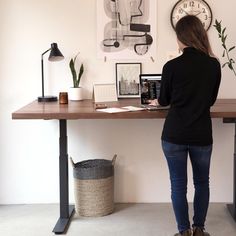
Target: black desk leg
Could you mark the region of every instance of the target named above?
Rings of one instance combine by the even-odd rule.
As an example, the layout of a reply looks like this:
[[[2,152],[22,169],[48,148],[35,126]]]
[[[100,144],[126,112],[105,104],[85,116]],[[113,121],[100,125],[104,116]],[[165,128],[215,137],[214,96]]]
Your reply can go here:
[[[57,222],[53,230],[54,234],[65,234],[67,230],[74,212],[74,207],[73,205],[69,205],[69,200],[68,169],[68,163],[67,142],[67,124],[66,120],[60,120],[59,122],[60,128],[60,132],[59,147],[60,151],[59,158],[59,167],[60,189],[60,217]]]
[[[236,221],[236,118],[224,118],[223,121],[225,123],[234,123],[235,127],[234,138],[234,153],[233,170],[233,203],[231,204],[227,204],[228,209],[234,220]]]

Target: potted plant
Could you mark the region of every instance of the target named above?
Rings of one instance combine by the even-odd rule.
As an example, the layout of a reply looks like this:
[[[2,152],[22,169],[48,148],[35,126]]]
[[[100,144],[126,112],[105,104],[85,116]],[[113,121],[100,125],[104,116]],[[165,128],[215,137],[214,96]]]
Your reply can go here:
[[[222,57],[226,58],[226,61],[222,66],[223,69],[227,64],[228,67],[234,74],[236,77],[236,72],[234,68],[235,61],[230,56],[230,52],[235,49],[235,46],[233,46],[229,48],[228,47],[226,44],[227,35],[226,32],[226,27],[223,27],[221,21],[215,20],[215,25],[213,25],[216,29],[218,33],[218,36],[221,41],[223,49],[223,52]]]
[[[82,75],[83,75],[84,69],[83,62],[80,67],[79,73],[77,73],[76,68],[76,61],[78,54],[73,58],[72,57],[69,63],[69,66],[72,74],[73,82],[73,88],[72,86],[69,90],[69,99],[72,100],[83,100],[83,90],[81,86],[80,88],[80,83]]]

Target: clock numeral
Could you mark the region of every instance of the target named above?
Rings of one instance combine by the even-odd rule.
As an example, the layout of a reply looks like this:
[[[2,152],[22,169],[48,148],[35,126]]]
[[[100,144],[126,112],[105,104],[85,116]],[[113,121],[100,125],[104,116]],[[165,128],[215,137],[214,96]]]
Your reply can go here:
[[[205,22],[202,22],[204,29],[205,27]]]
[[[202,13],[206,13],[206,9],[204,8],[202,8]]]
[[[183,8],[187,8],[187,3],[184,3],[183,6]]]
[[[206,14],[205,16],[205,20],[208,20],[208,16]]]
[[[183,9],[181,7],[179,10],[179,14],[182,14],[183,13]]]
[[[198,2],[198,8],[200,8],[200,4]]]
[[[194,7],[195,3],[196,2],[193,1],[189,2],[190,7]]]

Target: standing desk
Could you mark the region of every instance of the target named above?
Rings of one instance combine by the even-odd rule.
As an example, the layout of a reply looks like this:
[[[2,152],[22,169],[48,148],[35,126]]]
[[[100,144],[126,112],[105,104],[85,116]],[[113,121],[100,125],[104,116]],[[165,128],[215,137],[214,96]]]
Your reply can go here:
[[[12,119],[43,119],[45,120],[54,119],[59,121],[59,163],[60,207],[60,216],[53,230],[54,234],[62,234],[66,232],[74,212],[74,205],[69,205],[68,166],[67,133],[67,120],[86,119],[160,119],[164,119],[167,114],[167,110],[126,112],[118,113],[105,113],[96,111],[94,107],[94,102],[91,100],[85,100],[83,101],[69,101],[69,104],[64,105],[57,102],[40,102],[34,101],[27,105],[12,113]],[[218,99],[215,104],[211,109],[211,118],[222,118],[224,123],[235,123],[234,149],[234,159],[233,190],[233,203],[227,205],[230,212],[236,222],[236,99]],[[116,102],[111,102],[106,104],[110,107],[121,107],[131,105],[136,106],[140,106],[140,99],[123,99]]]

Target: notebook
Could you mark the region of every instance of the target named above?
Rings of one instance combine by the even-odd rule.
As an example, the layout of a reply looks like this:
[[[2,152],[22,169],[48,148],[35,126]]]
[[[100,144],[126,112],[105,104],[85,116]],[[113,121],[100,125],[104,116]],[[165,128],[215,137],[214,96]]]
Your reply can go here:
[[[162,75],[160,74],[140,74],[139,79],[140,77],[140,81],[141,97],[140,95],[141,102],[141,106],[144,107],[149,110],[167,109],[170,107],[168,106],[159,106],[161,105],[154,106],[150,105],[150,103],[151,101],[159,98],[160,94],[161,79]]]

